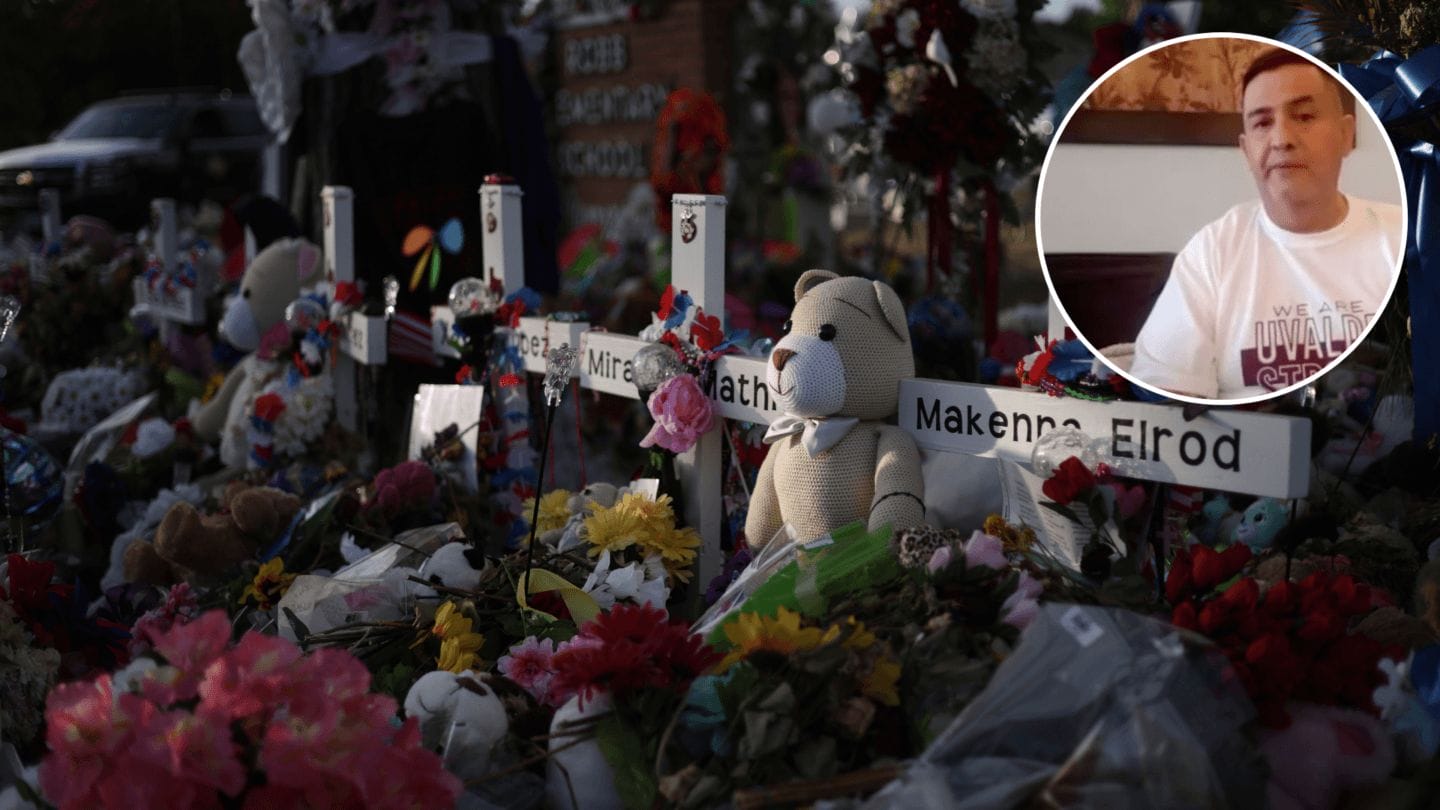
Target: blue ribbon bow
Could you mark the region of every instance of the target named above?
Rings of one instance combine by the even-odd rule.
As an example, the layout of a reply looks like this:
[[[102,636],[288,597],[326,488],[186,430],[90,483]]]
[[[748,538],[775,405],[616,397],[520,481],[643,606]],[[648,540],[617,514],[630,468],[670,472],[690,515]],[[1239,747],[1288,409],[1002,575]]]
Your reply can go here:
[[[1409,231],[1406,252],[1410,306],[1415,406],[1415,440],[1420,443],[1440,432],[1440,201],[1433,199],[1440,191],[1440,166],[1434,142],[1440,122],[1435,116],[1440,113],[1440,44],[1427,47],[1406,59],[1384,50],[1362,65],[1339,65],[1339,73],[1359,91],[1384,124],[1397,153],[1408,200]]]

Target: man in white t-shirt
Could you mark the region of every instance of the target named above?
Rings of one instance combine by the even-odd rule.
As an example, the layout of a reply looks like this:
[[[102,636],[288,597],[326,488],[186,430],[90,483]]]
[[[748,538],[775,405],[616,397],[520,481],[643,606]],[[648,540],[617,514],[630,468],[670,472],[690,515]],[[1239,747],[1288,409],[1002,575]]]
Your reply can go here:
[[[1245,74],[1241,89],[1243,128],[1238,142],[1257,184],[1260,200],[1239,204],[1195,235],[1177,256],[1168,281],[1136,341],[1130,375],[1165,392],[1209,399],[1239,399],[1282,389],[1319,373],[1358,339],[1383,305],[1404,250],[1404,216],[1398,206],[1367,201],[1340,193],[1338,186],[1341,163],[1354,147],[1353,97],[1328,73],[1297,54],[1276,48],[1259,56]]]

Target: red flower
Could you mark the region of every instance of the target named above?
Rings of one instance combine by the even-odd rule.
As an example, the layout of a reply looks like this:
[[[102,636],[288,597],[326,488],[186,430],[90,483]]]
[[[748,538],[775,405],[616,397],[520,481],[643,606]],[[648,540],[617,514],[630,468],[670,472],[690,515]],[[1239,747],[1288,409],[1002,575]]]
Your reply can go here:
[[[643,645],[649,637],[665,628],[668,617],[667,611],[648,605],[623,604],[616,604],[610,612],[600,614],[581,628],[580,632],[604,642],[629,641]]]
[[[363,295],[356,284],[352,282],[345,281],[336,284],[333,295],[334,301],[348,308],[359,307],[363,302]]]
[[[254,404],[254,415],[265,421],[274,422],[286,408],[284,401],[277,393],[271,392],[257,398]]]
[[[498,381],[501,388],[511,388],[521,385],[523,381],[520,375],[513,373],[507,373],[500,376]]]
[[[462,364],[460,368],[456,372],[454,378],[457,384],[463,385],[471,381],[473,373],[473,368],[468,364]]]
[[[0,586],[0,598],[8,598],[22,615],[48,609],[50,605],[49,595],[53,593],[63,598],[69,594],[70,586],[58,584],[50,585],[56,570],[56,564],[50,561],[32,562],[19,554],[11,554],[7,556],[9,585],[8,597],[5,589]]]
[[[1067,505],[1082,493],[1094,487],[1096,482],[1095,476],[1077,457],[1071,456],[1064,461],[1055,472],[1042,486],[1044,494],[1059,505]]]
[[[1180,604],[1172,611],[1171,623],[1178,627],[1196,632],[1200,631],[1196,608],[1193,603],[1187,601]]]
[[[497,310],[496,315],[497,323],[513,328],[518,328],[520,317],[526,312],[526,305],[524,300],[517,298],[512,301],[501,305]]]
[[[1240,580],[1230,587],[1226,589],[1216,602],[1232,613],[1248,613],[1254,610],[1259,599],[1259,585],[1254,579],[1246,577]]]
[[[691,326],[691,334],[692,342],[703,351],[710,351],[723,342],[724,334],[717,316],[708,315],[698,311],[696,317]]]
[[[1264,609],[1267,614],[1273,617],[1283,616],[1293,611],[1297,603],[1298,595],[1296,586],[1288,581],[1280,581],[1271,586],[1266,592],[1264,600]]]
[[[1193,590],[1192,571],[1192,559],[1190,553],[1185,549],[1180,549],[1176,553],[1167,576],[1165,587],[1166,598],[1172,605],[1189,596]]]
[[[1346,622],[1338,613],[1327,609],[1322,609],[1304,615],[1302,626],[1298,629],[1298,636],[1307,641],[1322,643],[1328,643],[1338,639],[1346,633]]]
[[[1203,593],[1212,589],[1236,575],[1253,556],[1248,547],[1242,544],[1234,544],[1221,554],[1206,546],[1198,546],[1194,549],[1192,577],[1196,589]]]
[[[661,337],[661,342],[672,348],[683,363],[685,360],[686,356],[682,347],[682,342],[673,332],[667,331]]]

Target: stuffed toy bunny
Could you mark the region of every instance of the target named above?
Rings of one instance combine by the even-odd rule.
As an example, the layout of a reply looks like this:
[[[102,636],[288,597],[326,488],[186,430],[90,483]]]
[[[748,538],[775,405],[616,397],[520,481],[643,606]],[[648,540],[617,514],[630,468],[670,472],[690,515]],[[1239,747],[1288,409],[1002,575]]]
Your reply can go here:
[[[886,524],[897,530],[920,524],[925,519],[920,455],[912,438],[900,428],[884,423],[897,412],[899,381],[914,375],[914,363],[904,306],[890,286],[856,277],[842,278],[826,270],[810,270],[801,276],[795,287],[796,306],[767,363],[767,385],[784,413],[769,428],[765,440],[772,445],[759,473],[745,527],[746,540],[753,548],[765,545],[785,523],[790,525],[802,541],[817,538],[851,522],[864,521],[872,531]]]
[[[265,356],[274,330],[284,329],[286,306],[299,297],[302,289],[318,282],[323,271],[319,248],[302,239],[283,239],[272,244],[255,257],[241,281],[239,294],[230,302],[219,326],[219,335],[238,348],[250,352],[227,376],[218,393],[190,418],[195,434],[203,442],[220,441],[220,458],[226,467],[245,470],[250,447],[247,434],[248,415],[254,399],[269,381],[282,373],[286,366],[285,360]],[[289,334],[279,335],[280,342],[288,346]]]

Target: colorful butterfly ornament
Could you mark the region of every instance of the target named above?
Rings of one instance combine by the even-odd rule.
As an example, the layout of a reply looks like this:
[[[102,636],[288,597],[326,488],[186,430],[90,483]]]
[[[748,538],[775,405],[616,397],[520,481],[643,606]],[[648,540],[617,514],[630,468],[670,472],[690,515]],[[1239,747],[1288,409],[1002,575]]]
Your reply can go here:
[[[429,268],[429,290],[435,290],[439,284],[442,251],[458,256],[464,245],[464,228],[459,218],[452,217],[444,223],[438,231],[423,225],[417,225],[408,232],[404,240],[402,251],[406,257],[419,255],[408,288],[411,292],[417,289],[428,262]]]

